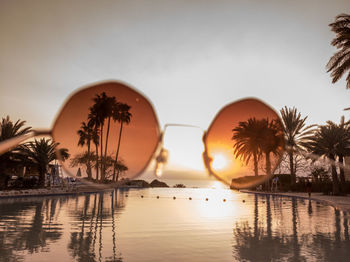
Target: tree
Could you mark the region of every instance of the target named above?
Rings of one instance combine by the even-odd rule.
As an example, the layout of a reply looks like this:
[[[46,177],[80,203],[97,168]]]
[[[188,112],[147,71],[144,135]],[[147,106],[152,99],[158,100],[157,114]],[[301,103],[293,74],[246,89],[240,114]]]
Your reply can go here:
[[[337,172],[336,167],[336,158],[338,151],[337,145],[341,142],[342,136],[342,132],[340,132],[336,125],[329,123],[327,125],[319,126],[315,133],[313,137],[311,137],[309,142],[305,144],[305,145],[312,154],[319,156],[328,158],[330,163],[332,177],[333,189],[333,193],[338,196],[339,192],[339,181]]]
[[[36,139],[21,146],[21,150],[26,157],[36,165],[39,173],[39,186],[45,186],[45,176],[48,170],[47,169],[50,162],[57,160],[56,149],[59,144],[54,142],[50,139],[43,138],[39,140]],[[64,161],[69,158],[68,150],[63,148],[59,150],[59,152],[61,161]]]
[[[344,168],[344,157],[350,155],[350,129],[349,122],[345,122],[344,120],[344,116],[342,116],[339,124],[337,124],[331,121],[327,121],[327,124],[333,128],[336,136],[337,136],[338,140],[337,144],[335,146],[335,152],[339,162],[339,170],[340,184],[340,188],[341,192],[345,193],[346,189],[345,175]]]
[[[94,107],[91,107],[88,116],[88,125],[91,126],[92,126],[93,130],[92,136],[92,140],[95,146],[96,154],[95,163],[96,177],[96,181],[100,180],[99,179],[99,153],[98,149],[100,137],[99,139],[99,133],[100,121],[96,111]]]
[[[2,118],[2,120],[0,123],[0,142],[18,136],[24,135],[30,132],[31,131],[31,127],[24,127],[26,122],[24,121],[18,120],[15,122],[12,121],[8,115],[6,118]],[[6,187],[7,181],[6,183],[6,179],[4,175],[6,172],[7,168],[14,165],[14,164],[18,165],[19,164],[14,161],[18,156],[18,151],[19,147],[17,147],[1,155],[0,156],[0,175],[2,175],[0,179],[3,180],[2,187]]]
[[[289,157],[289,168],[291,176],[291,183],[294,184],[296,183],[296,172],[295,159],[294,152],[302,151],[306,150],[302,147],[302,143],[307,142],[309,138],[313,133],[312,126],[306,126],[305,122],[306,122],[307,117],[302,118],[300,112],[297,112],[297,109],[295,107],[291,108],[287,108],[286,106],[280,110],[281,115],[282,119],[282,126],[284,133],[285,141],[286,145],[287,153]]]
[[[93,178],[92,177],[91,164],[91,158],[90,160],[91,154],[90,155],[91,149],[91,142],[93,139],[94,133],[94,129],[92,124],[86,124],[85,122],[81,122],[81,127],[77,132],[79,136],[78,146],[82,146],[83,147],[86,143],[87,147],[87,154],[88,158],[86,160],[87,174],[89,179]]]
[[[107,157],[108,143],[109,134],[110,128],[110,121],[113,116],[113,109],[117,103],[115,97],[108,97],[104,91],[100,95],[98,94],[93,98],[94,104],[90,109],[90,116],[94,118],[91,122],[95,127],[99,128],[100,133],[99,137],[100,139],[99,143],[100,147],[100,160]],[[101,180],[104,181],[105,177],[106,166],[105,166],[103,161],[100,161]],[[104,132],[105,120],[107,120],[107,127],[104,151],[103,148],[103,136]]]
[[[261,120],[263,128],[261,131],[261,150],[265,155],[266,169],[266,173],[269,177],[272,173],[271,154],[275,155],[279,159],[281,158],[284,151],[284,135],[282,126],[281,122],[277,119],[270,120],[267,118]]]
[[[131,107],[127,104],[123,103],[117,103],[114,105],[113,112],[113,117],[114,121],[118,121],[120,124],[120,128],[118,142],[117,148],[116,152],[115,163],[118,163],[118,159],[122,134],[123,128],[123,124],[129,124],[131,120],[132,115],[130,112]],[[113,181],[118,181],[119,174],[119,170],[116,177],[115,176],[116,168],[117,166],[115,164],[113,171]]]
[[[233,129],[233,134],[232,138],[235,142],[233,147],[235,156],[240,158],[248,164],[249,160],[253,155],[255,177],[258,175],[258,161],[264,154],[265,160],[266,172],[267,176],[271,175],[272,167],[270,155],[272,154],[280,157],[283,152],[284,144],[283,131],[279,120],[270,120],[267,118],[262,119],[250,118],[246,121],[239,122],[238,126]]]
[[[337,82],[346,72],[350,70],[350,15],[346,14],[341,14],[335,17],[335,21],[329,25],[331,29],[336,35],[334,39],[332,40],[331,44],[337,48],[338,50],[330,59],[326,66],[327,72],[331,72],[332,82],[333,83]],[[350,90],[350,71],[346,78],[347,83],[346,88]]]
[[[234,150],[234,155],[244,161],[247,165],[253,155],[254,171],[255,176],[258,176],[258,159],[261,154],[259,145],[261,144],[261,138],[260,133],[262,129],[261,122],[255,118],[250,118],[246,121],[239,122],[238,126],[232,129],[233,135],[231,139],[235,141],[233,146]]]
[[[90,110],[95,118],[94,120],[96,124],[99,128],[100,133],[99,137],[100,139],[99,143],[100,147],[100,159],[104,158],[103,157],[103,136],[104,124],[105,120],[108,116],[109,112],[109,109],[107,104],[108,98],[105,92],[104,92],[99,95],[98,93],[93,99],[94,103],[94,104],[90,109]],[[101,180],[103,181],[105,178],[104,170],[104,166],[102,161],[100,161]]]

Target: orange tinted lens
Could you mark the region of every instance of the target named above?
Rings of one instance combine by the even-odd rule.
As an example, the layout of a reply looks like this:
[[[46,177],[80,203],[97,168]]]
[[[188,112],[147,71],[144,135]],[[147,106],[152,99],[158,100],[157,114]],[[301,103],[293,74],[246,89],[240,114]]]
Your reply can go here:
[[[207,167],[211,173],[221,180],[231,185],[232,188],[249,188],[259,184],[271,177],[282,156],[284,148],[284,141],[282,125],[276,112],[261,101],[254,99],[245,99],[229,105],[222,109],[216,117],[210,126],[204,140],[205,144],[207,157],[205,161]]]
[[[62,165],[70,175],[89,178],[93,180],[106,181],[115,181],[124,178],[132,178],[140,174],[147,166],[157,147],[160,133],[159,126],[153,107],[145,97],[124,84],[116,82],[111,82],[96,85],[80,90],[66,102],[54,125],[53,132],[53,139],[60,144],[58,148],[67,150],[69,155],[68,159],[63,158],[65,154],[61,154]]]

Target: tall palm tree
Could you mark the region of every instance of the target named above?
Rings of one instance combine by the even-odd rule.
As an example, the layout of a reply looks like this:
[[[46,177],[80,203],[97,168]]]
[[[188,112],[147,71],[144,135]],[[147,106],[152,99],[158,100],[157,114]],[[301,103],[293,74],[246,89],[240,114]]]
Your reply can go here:
[[[11,120],[9,116],[5,117],[7,118],[2,118],[2,120],[0,123],[0,141],[3,141],[11,138],[29,133],[31,131],[31,127],[28,127],[24,128],[26,121],[17,120],[15,123]]]
[[[344,116],[342,116],[339,124],[337,124],[331,121],[327,121],[327,124],[331,126],[334,130],[337,137],[338,137],[338,141],[336,145],[335,146],[336,156],[338,156],[339,165],[340,189],[344,194],[346,190],[345,174],[344,169],[344,157],[350,155],[350,123],[344,121]]]
[[[80,129],[77,132],[79,136],[78,145],[83,147],[86,143],[87,147],[87,156],[88,156],[86,164],[87,170],[87,174],[89,179],[93,178],[92,177],[91,166],[91,162],[90,158],[91,154],[90,155],[91,149],[91,142],[93,139],[94,131],[93,126],[91,123],[90,125],[85,123],[86,122],[82,122],[81,125]]]
[[[247,165],[253,155],[254,171],[255,176],[258,176],[258,159],[261,154],[260,146],[261,142],[261,138],[260,134],[263,127],[260,121],[255,118],[250,118],[246,121],[239,122],[238,126],[232,129],[233,135],[231,139],[235,141],[233,146],[234,150],[234,155],[244,161]]]
[[[261,133],[261,140],[262,142],[260,146],[261,150],[265,154],[266,168],[266,172],[267,176],[271,176],[272,172],[271,153],[272,154],[279,158],[281,157],[284,151],[284,135],[282,126],[281,122],[277,119],[270,120],[268,118],[260,120],[264,127]]]
[[[99,152],[98,148],[100,139],[99,137],[99,133],[100,121],[96,111],[94,107],[91,107],[90,110],[88,117],[88,124],[90,127],[91,125],[93,129],[92,136],[92,140],[95,146],[96,156],[95,160],[96,180],[97,182],[99,179]]]
[[[110,121],[113,116],[113,110],[117,102],[115,97],[109,97],[107,96],[104,101],[105,114],[107,121],[107,131],[106,133],[104,158],[107,158],[108,142],[110,127]],[[103,166],[103,173],[104,175],[106,171],[106,167],[104,164]]]
[[[100,143],[99,141],[101,160],[103,157],[103,134],[105,121],[110,113],[109,110],[109,99],[105,92],[102,92],[100,95],[98,94],[93,98],[94,104],[90,109],[91,113],[92,111],[95,118],[95,121],[99,128],[100,134],[99,139],[100,137]],[[100,163],[101,179],[103,181],[105,180],[104,167],[102,160]]]
[[[312,126],[306,126],[306,121],[307,117],[302,118],[300,112],[297,112],[297,109],[295,107],[291,108],[287,108],[286,106],[280,110],[281,115],[282,119],[282,125],[284,133],[285,141],[286,145],[287,153],[289,157],[289,166],[291,177],[291,183],[294,184],[296,183],[296,171],[294,167],[295,166],[294,159],[294,153],[296,152],[306,150],[300,145],[308,141],[309,137],[313,134]]]
[[[250,118],[246,121],[239,122],[238,126],[233,129],[233,134],[232,138],[235,142],[233,147],[235,156],[240,158],[248,164],[251,157],[253,156],[255,177],[258,175],[258,162],[260,157],[264,154],[266,163],[266,174],[269,176],[272,170],[271,165],[271,154],[277,155],[279,156],[283,151],[283,147],[284,145],[282,128],[280,122],[276,120]]]
[[[37,166],[39,174],[39,185],[44,187],[45,183],[45,175],[48,171],[47,168],[49,163],[57,159],[57,156],[55,152],[57,147],[59,144],[54,142],[50,139],[43,138],[39,140],[36,139],[21,146],[21,150],[26,156],[30,160]],[[69,155],[67,149],[60,149],[59,153],[62,161],[68,159]]]
[[[327,72],[331,72],[332,82],[334,83],[338,81],[346,72],[350,70],[350,15],[346,14],[341,14],[335,17],[335,21],[329,25],[331,29],[336,35],[331,44],[337,48],[338,50],[330,59],[326,66]],[[350,90],[350,71],[346,78],[347,83],[346,88]]]
[[[3,118],[2,119],[0,123],[0,141],[3,141],[14,137],[23,135],[28,133],[31,131],[31,127],[24,127],[26,122],[24,121],[18,120],[15,122],[12,121],[8,115],[7,117]],[[6,179],[5,175],[6,171],[9,166],[13,166],[14,162],[13,159],[17,158],[17,154],[19,147],[13,149],[12,150],[0,155],[0,180],[4,183],[0,183],[0,187],[6,187]],[[15,164],[18,165],[18,163]]]
[[[337,151],[337,146],[339,142],[341,137],[341,133],[335,125],[328,123],[327,125],[319,126],[314,135],[309,142],[305,144],[305,145],[311,153],[316,155],[325,157],[329,159],[330,161],[331,170],[333,186],[333,193],[338,196],[339,192],[339,181],[335,163],[336,159]]]
[[[118,142],[117,148],[116,152],[115,163],[118,163],[118,159],[122,134],[123,128],[123,124],[129,124],[131,120],[132,115],[130,112],[131,106],[125,103],[117,103],[114,105],[113,112],[113,117],[114,121],[118,121],[120,124],[120,128]],[[115,178],[116,169],[117,165],[114,166],[113,175],[113,181],[118,181],[119,174],[119,170],[116,177]]]

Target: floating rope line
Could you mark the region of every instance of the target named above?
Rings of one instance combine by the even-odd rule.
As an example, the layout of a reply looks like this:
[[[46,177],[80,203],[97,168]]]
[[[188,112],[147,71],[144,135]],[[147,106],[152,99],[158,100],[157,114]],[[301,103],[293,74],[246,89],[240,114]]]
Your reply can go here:
[[[199,200],[199,201],[203,200],[207,202],[211,201],[210,200],[226,202],[238,202],[247,203],[246,199],[232,199],[213,197],[214,198],[205,197],[201,198],[195,197],[197,198],[189,197],[167,196],[153,195],[149,196],[141,195],[133,195],[131,196],[128,194],[123,195],[126,197],[140,198],[145,199],[143,198],[150,199],[163,199],[182,200]],[[287,196],[272,196],[273,199],[280,199],[287,198]],[[310,198],[310,202],[312,200],[316,205],[322,204],[320,203],[322,202],[311,199]],[[281,201],[281,204],[285,205],[288,202],[284,201]],[[265,205],[266,201],[267,200],[262,200],[260,202]],[[301,199],[300,201],[301,203],[305,203],[305,199]]]

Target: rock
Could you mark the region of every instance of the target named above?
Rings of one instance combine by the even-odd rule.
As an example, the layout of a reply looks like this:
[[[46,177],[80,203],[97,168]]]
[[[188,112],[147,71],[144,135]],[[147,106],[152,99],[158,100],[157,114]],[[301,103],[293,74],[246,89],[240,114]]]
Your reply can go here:
[[[166,183],[159,181],[157,179],[153,180],[150,184],[150,187],[169,187]]]

